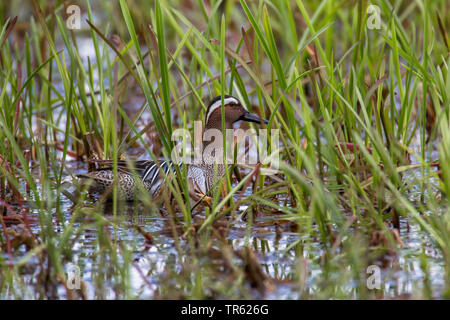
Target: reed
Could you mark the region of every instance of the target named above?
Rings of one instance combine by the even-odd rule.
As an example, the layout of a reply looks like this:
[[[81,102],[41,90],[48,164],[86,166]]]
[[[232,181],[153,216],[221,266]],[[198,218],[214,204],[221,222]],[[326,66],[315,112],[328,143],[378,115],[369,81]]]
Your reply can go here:
[[[33,1],[28,19],[13,17],[20,13],[15,5],[0,3],[0,246],[0,298],[28,298],[254,298],[285,281],[294,297],[315,299],[397,297],[387,284],[395,279],[388,257],[402,258],[401,271],[408,275],[418,260],[424,278],[410,282],[409,298],[448,298],[450,290],[450,209],[447,198],[450,193],[450,95],[448,7],[444,1],[397,1],[394,6],[387,0],[371,1],[380,13],[380,29],[370,29],[369,1],[360,0],[355,7],[342,0],[304,1],[180,1],[123,1],[83,2],[82,30],[68,30],[64,4],[59,1]],[[232,93],[251,110],[270,120],[267,129],[278,129],[280,140],[280,173],[274,177],[264,175],[265,164],[246,168],[229,168],[223,180],[227,193],[225,197],[214,194],[211,208],[206,207],[194,214],[189,203],[187,176],[177,169],[177,179],[169,179],[163,208],[143,191],[140,201],[131,206],[120,202],[114,186],[112,205],[90,199],[83,187],[70,185],[75,174],[93,165],[88,159],[113,159],[113,169],[117,177],[117,160],[134,158],[169,159],[175,144],[171,137],[175,128],[193,129],[194,120],[203,119],[209,98]],[[290,226],[280,238],[293,233],[284,247],[273,246],[254,235],[265,226]],[[74,263],[92,279],[74,294],[67,286],[67,263]],[[386,267],[386,280],[378,291],[367,289],[365,271],[373,264]],[[156,261],[136,262],[136,256],[146,255],[141,246],[153,247],[165,257],[164,272],[155,270]],[[276,261],[262,263],[256,259],[269,253],[283,257],[284,267]],[[245,221],[243,239],[232,238],[229,231]],[[411,228],[421,240],[419,247],[412,247],[406,239]],[[131,279],[136,272],[142,280],[137,289]],[[87,255],[79,247],[84,241],[92,247]],[[432,263],[443,272],[430,275]],[[165,254],[168,245],[173,246],[174,257]],[[227,267],[224,274],[217,265],[217,259]],[[165,222],[161,230],[156,227],[159,218]],[[35,266],[35,272],[25,273],[27,266]],[[268,154],[275,152],[268,143]]]

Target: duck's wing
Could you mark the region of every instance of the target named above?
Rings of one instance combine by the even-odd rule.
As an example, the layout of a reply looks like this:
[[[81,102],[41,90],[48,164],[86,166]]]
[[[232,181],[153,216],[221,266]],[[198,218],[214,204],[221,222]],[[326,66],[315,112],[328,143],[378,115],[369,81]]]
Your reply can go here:
[[[150,184],[156,183],[159,178],[162,169],[166,175],[167,175],[171,169],[175,172],[174,168],[174,164],[170,161],[162,160],[155,161],[151,160],[118,160],[117,163],[118,170],[121,172],[130,174],[134,172],[145,182],[150,182]],[[95,170],[96,171],[109,170],[113,170],[113,160],[93,160],[93,162],[97,163],[104,166]]]
[[[117,160],[117,167],[119,172],[126,173],[131,174],[129,173],[135,172],[139,176],[143,177],[148,168],[152,166],[155,162],[152,160]],[[103,166],[92,171],[95,172],[108,170],[113,170],[113,160],[89,160],[89,162],[93,162],[98,164]]]

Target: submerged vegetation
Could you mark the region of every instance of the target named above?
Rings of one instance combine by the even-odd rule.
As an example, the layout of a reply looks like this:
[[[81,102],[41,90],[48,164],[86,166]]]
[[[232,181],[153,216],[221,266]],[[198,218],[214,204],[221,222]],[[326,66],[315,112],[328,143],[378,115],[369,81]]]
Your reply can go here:
[[[68,11],[64,1],[36,0],[29,3],[0,2],[0,299],[86,299],[282,298],[297,299],[450,298],[450,75],[449,5],[447,1],[367,1],[363,0],[283,1],[78,1],[80,29],[69,28],[71,21],[76,26],[77,11]],[[191,213],[186,175],[168,180],[167,189],[158,203],[143,192],[140,200],[133,203],[118,202],[116,187],[112,188],[113,201],[90,197],[74,176],[98,165],[96,159],[112,159],[113,171],[118,174],[117,160],[169,158],[175,143],[170,137],[177,127],[194,131],[194,120],[204,119],[208,101],[216,95],[234,94],[251,111],[268,120],[267,129],[277,129],[280,137],[279,173],[265,176],[265,164],[230,168],[223,180],[226,197],[214,192],[210,206],[200,205]]]

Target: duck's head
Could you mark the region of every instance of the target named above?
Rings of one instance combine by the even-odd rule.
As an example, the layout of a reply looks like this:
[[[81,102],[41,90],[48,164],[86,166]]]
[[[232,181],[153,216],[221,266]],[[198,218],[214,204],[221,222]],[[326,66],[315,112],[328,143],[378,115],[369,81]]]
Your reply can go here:
[[[264,119],[261,119],[258,115],[251,113],[243,107],[238,99],[230,95],[224,95],[224,102],[225,128],[228,129],[233,127],[233,124],[239,121],[243,121],[252,122],[260,124],[263,122],[268,123],[268,121]],[[216,128],[220,130],[222,129],[222,101],[221,96],[217,96],[210,102],[206,113],[205,124],[206,129],[211,128]]]

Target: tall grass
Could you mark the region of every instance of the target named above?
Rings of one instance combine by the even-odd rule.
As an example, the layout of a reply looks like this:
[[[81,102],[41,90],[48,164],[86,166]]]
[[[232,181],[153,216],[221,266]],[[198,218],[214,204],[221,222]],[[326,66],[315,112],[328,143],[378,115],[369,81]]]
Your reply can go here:
[[[449,297],[450,287],[449,251],[450,133],[449,98],[450,94],[448,8],[444,1],[397,1],[395,5],[383,0],[374,2],[381,12],[381,29],[367,28],[369,1],[357,1],[357,6],[336,0],[316,2],[292,1],[200,1],[187,10],[185,1],[128,1],[96,3],[82,2],[84,30],[67,30],[65,8],[60,1],[34,1],[29,20],[14,20],[17,8],[0,5],[0,70],[0,203],[2,228],[0,239],[4,254],[0,255],[0,296],[13,299],[26,295],[36,298],[61,298],[58,288],[66,287],[66,264],[72,261],[91,269],[96,297],[108,297],[104,279],[114,288],[116,298],[140,297],[130,284],[130,272],[135,269],[134,255],[139,249],[136,242],[122,244],[124,210],[114,186],[112,216],[104,216],[102,205],[69,188],[66,182],[74,172],[70,157],[81,163],[93,158],[112,159],[116,176],[118,158],[130,159],[136,147],[149,158],[169,158],[175,143],[171,138],[174,128],[193,129],[193,121],[204,117],[208,100],[217,95],[234,94],[251,110],[270,120],[267,129],[278,129],[281,141],[279,176],[264,176],[264,165],[241,172],[241,179],[235,182],[232,169],[223,179],[228,193],[223,199],[215,192],[211,208],[204,208],[199,215],[192,215],[186,175],[178,171],[176,179],[168,179],[168,192],[163,198],[165,209],[143,192],[137,215],[150,211],[167,212],[180,267],[168,266],[164,274],[139,274],[160,280],[157,295],[164,298],[256,297],[250,289],[266,282],[251,277],[246,269],[255,262],[253,253],[221,238],[219,226],[226,221],[231,225],[246,218],[245,246],[251,244],[258,221],[288,221],[294,225],[297,238],[289,243],[283,253],[292,264],[284,278],[289,280],[295,293],[304,298],[371,298],[389,294],[386,281],[380,291],[369,291],[364,275],[368,265],[385,263],[387,256],[405,255],[400,239],[407,225],[416,226],[437,256],[427,255],[425,245],[407,256],[419,261],[425,275],[410,292],[414,298]],[[26,238],[35,239],[23,253],[15,247],[10,216],[26,226]],[[95,252],[92,257],[80,257],[72,245],[95,228]],[[219,247],[233,277],[226,279],[206,259]],[[443,288],[429,285],[429,263],[436,260],[444,267]],[[25,284],[21,278],[22,269],[33,262],[39,266],[36,278]],[[86,58],[80,46],[80,39],[90,39],[95,54]],[[144,104],[131,110],[128,99],[138,91]],[[135,237],[150,237],[129,226]],[[312,277],[312,269],[320,271],[321,277]],[[16,31],[27,21],[24,33]],[[151,123],[140,123],[146,114]],[[68,200],[71,204],[70,214],[66,213]],[[73,297],[67,288],[65,297]],[[253,243],[253,250],[263,255]],[[346,290],[352,280],[356,285]],[[406,262],[402,271],[409,272]]]

